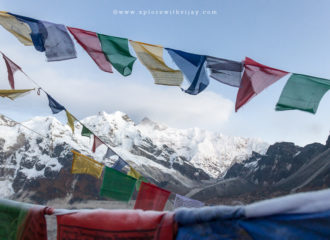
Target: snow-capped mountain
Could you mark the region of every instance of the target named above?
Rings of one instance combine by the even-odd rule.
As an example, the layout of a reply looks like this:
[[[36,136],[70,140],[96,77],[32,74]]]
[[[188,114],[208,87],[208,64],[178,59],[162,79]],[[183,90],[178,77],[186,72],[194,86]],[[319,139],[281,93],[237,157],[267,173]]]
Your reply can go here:
[[[238,137],[232,137],[196,128],[190,129],[176,129],[157,123],[145,118],[138,124],[134,123],[127,115],[121,112],[116,112],[112,114],[102,112],[97,115],[86,118],[80,121],[96,133],[103,141],[114,149],[122,158],[128,162],[146,177],[158,184],[171,190],[185,193],[194,186],[206,181],[222,176],[231,165],[238,163],[251,156],[253,151],[264,155],[270,145],[260,140]],[[45,192],[54,197],[63,197],[74,193],[76,179],[70,172],[72,157],[70,150],[75,149],[109,166],[116,160],[116,156],[103,160],[107,148],[103,145],[96,149],[96,154],[91,151],[93,139],[81,135],[82,126],[78,123],[75,124],[75,131],[73,135],[70,128],[53,117],[36,117],[22,124],[42,135],[37,134],[0,116],[0,156],[1,172],[0,185],[1,197],[4,197],[20,193],[24,190],[35,190],[50,187]],[[63,179],[62,183],[52,184],[56,179]],[[63,184],[68,188],[63,190]],[[46,185],[48,180],[51,186]]]

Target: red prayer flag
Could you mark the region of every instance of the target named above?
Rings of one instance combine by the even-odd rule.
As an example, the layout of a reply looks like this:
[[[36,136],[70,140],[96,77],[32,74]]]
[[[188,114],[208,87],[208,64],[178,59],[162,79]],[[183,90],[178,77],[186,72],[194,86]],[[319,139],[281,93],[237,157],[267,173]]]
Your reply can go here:
[[[162,211],[164,208],[168,198],[169,197],[171,192],[168,191],[160,188],[152,184],[144,182],[142,182],[135,204],[134,209],[151,210]]]
[[[93,152],[95,153],[97,147],[98,147],[104,143],[98,138],[98,137],[94,135],[94,141],[92,149]]]
[[[26,222],[20,239],[26,239],[43,240],[47,240],[47,227],[46,220],[44,216],[45,214],[50,215],[54,214],[53,213],[53,209],[46,207],[39,207],[35,206],[30,209],[26,218]]]
[[[174,212],[148,212],[132,210],[101,210],[89,210],[79,211],[74,213],[57,216],[57,240],[72,239],[151,239],[168,240],[175,239],[177,225],[174,220]]]
[[[96,33],[76,28],[68,27],[67,27],[70,32],[74,37],[76,40],[85,50],[98,66],[100,69],[106,72],[113,73],[112,68],[110,63],[106,58],[102,50],[100,41]]]
[[[266,66],[259,63],[247,57],[246,56],[244,64],[245,68],[242,79],[240,87],[237,94],[235,110],[237,112],[238,109],[246,103],[252,98],[261,92],[266,88],[287,74],[288,72]]]
[[[3,57],[4,60],[7,68],[8,74],[8,78],[10,85],[12,89],[15,89],[14,78],[14,73],[18,70],[22,71],[21,68],[12,61],[6,56],[2,53]]]

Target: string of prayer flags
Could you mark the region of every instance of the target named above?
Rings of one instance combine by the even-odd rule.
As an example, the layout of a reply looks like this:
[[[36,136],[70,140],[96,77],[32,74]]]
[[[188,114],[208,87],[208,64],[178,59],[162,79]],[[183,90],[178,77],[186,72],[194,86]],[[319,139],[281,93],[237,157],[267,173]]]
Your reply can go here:
[[[241,79],[241,74],[243,70],[243,66],[242,62],[239,62],[225,59],[208,56],[206,58],[207,65],[205,66],[208,67],[211,71],[210,77],[211,77],[216,80],[225,84],[235,87],[240,87]]]
[[[72,59],[77,57],[75,48],[72,40],[66,28],[63,24],[57,24],[44,21],[41,21],[45,28],[47,34],[44,38],[44,42],[45,54],[48,61],[58,61]]]
[[[72,130],[73,134],[74,132],[74,123],[76,119],[75,117],[66,110],[65,109],[66,113],[68,124]]]
[[[30,27],[25,23],[20,21],[15,17],[11,15],[6,12],[0,11],[0,25],[15,36],[21,43],[27,46],[29,46],[33,45],[33,43],[30,35],[31,31]]]
[[[127,165],[129,164],[120,157],[119,158],[114,164],[111,168],[116,169],[114,170],[120,171]]]
[[[56,114],[62,111],[63,110],[65,110],[65,108],[54,99],[48,94],[46,92],[49,102],[49,106],[51,109],[53,114]]]
[[[209,79],[206,73],[205,65],[206,57],[202,55],[198,55],[168,48],[165,48],[168,52],[172,59],[183,73],[191,84],[188,89],[183,91],[192,95],[196,95],[203,91],[209,84]]]
[[[173,86],[180,86],[183,80],[183,76],[181,71],[172,69],[165,64],[163,57],[163,46],[153,45],[145,43],[133,41],[129,40],[134,49],[138,58],[142,63],[151,73],[154,79],[154,83],[157,84]]]
[[[14,77],[14,73],[18,70],[22,71],[20,67],[17,65],[4,54],[2,53],[3,58],[5,62],[7,68],[8,76],[9,83],[12,89],[15,89]]]
[[[47,32],[43,24],[38,20],[31,18],[9,13],[11,15],[17,18],[18,20],[23,22],[27,24],[30,28],[30,35],[34,46],[37,51],[43,52],[45,51],[44,42]]]
[[[281,78],[288,74],[288,72],[266,66],[259,63],[247,57],[246,56],[244,64],[245,68],[239,90],[237,94],[236,100],[235,111],[237,112],[239,108],[243,106],[246,103],[252,98],[261,92],[266,88]]]
[[[199,208],[204,206],[205,205],[204,203],[197,200],[192,199],[187,197],[176,194],[176,195],[174,203],[174,209],[181,207],[192,208]]]
[[[93,153],[95,153],[97,147],[98,147],[104,143],[98,138],[98,137],[94,135],[94,140],[92,148]]]
[[[97,178],[100,178],[102,174],[103,169],[104,165],[95,160],[91,158],[72,150],[73,155],[73,159],[71,173],[74,174],[88,174]]]
[[[134,169],[134,168],[130,166],[130,170],[128,171],[127,175],[136,178],[134,179],[139,179],[141,176],[141,174]]]
[[[6,97],[12,100],[13,100],[26,94],[35,89],[22,89],[20,90],[0,90],[0,96],[2,97]]]
[[[47,229],[46,220],[44,215],[47,207],[22,203],[15,202],[10,200],[0,199],[0,206],[1,217],[0,226],[0,239],[20,240],[21,239],[47,240]]]
[[[81,134],[83,136],[90,137],[93,133],[87,128],[83,125],[83,126]]]
[[[330,88],[330,80],[326,79],[319,78],[306,75],[296,74],[292,74],[288,80],[282,92],[278,102],[276,106],[276,111],[280,111],[291,110],[295,109],[304,111],[312,113],[316,113],[318,106],[322,98],[325,94]]]
[[[105,166],[105,170],[104,174],[103,181],[101,188],[100,195],[115,199],[115,200],[124,201],[129,201],[134,191],[134,188],[136,183],[136,179],[132,177],[118,171],[112,168]]]
[[[132,56],[129,51],[128,40],[129,39],[117,37],[104,35],[102,34],[97,34],[101,44],[102,50],[104,53],[107,59],[118,72],[124,76],[127,76],[131,74],[134,62],[136,61],[136,57]]]
[[[144,182],[142,182],[140,188],[135,204],[134,209],[151,210],[159,211],[163,211],[164,208],[166,204],[167,200],[170,195],[170,192],[166,190],[160,188],[152,184]]]
[[[113,73],[111,65],[107,59],[106,58],[102,50],[100,42],[96,33],[76,28],[68,27],[68,29],[75,39],[84,49],[87,53],[94,61],[101,70],[106,72]]]

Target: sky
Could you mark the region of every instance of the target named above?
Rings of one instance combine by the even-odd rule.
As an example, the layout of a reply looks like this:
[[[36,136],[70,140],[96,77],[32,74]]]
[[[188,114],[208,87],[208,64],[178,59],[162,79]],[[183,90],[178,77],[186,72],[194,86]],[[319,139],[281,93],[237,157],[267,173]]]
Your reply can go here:
[[[194,53],[241,61],[247,56],[263,64],[286,71],[330,79],[330,1],[326,0],[209,0],[205,1],[177,0],[158,1],[146,0],[123,0],[119,1],[105,0],[73,0],[67,1],[33,0],[29,1],[13,0],[0,0],[0,10],[51,22],[59,23],[100,33],[163,46]],[[155,85],[152,77],[148,70],[137,60],[134,65],[132,75],[123,77],[115,71],[111,74],[102,72],[82,48],[75,42],[78,57],[76,59],[57,62],[47,62],[44,53],[38,52],[31,46],[24,46],[17,39],[0,26],[0,50],[20,66],[36,82],[79,119],[96,114],[101,111],[111,112],[118,111],[124,112],[137,123],[145,117],[175,128],[190,128],[195,127],[222,133],[226,135],[258,138],[271,143],[282,141],[293,142],[301,146],[314,142],[325,143],[330,131],[330,95],[329,91],[323,98],[315,115],[297,110],[291,111],[276,112],[275,107],[288,76],[283,78],[252,99],[236,113],[234,111],[237,89],[220,83],[212,79],[208,88],[197,96],[192,96],[183,92],[177,87]],[[46,116],[51,115],[46,96],[33,93],[17,100],[0,99],[0,113],[19,121],[24,121],[36,116]],[[15,76],[16,89],[36,87],[22,74],[18,72]],[[5,64],[0,60],[0,89],[9,89]],[[164,50],[164,60],[172,69],[177,67]],[[65,113],[60,113],[55,116],[65,124]],[[173,14],[156,14],[156,11],[171,11]],[[135,11],[135,14],[122,14],[124,10]],[[133,48],[130,54],[135,55]]]

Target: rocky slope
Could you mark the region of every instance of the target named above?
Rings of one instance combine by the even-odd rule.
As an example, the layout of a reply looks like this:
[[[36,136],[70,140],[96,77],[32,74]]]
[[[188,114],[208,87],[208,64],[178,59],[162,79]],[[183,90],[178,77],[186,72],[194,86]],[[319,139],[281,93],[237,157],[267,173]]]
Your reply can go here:
[[[102,112],[98,115],[87,118],[81,121],[96,133],[105,142],[112,147],[121,157],[127,161],[148,179],[159,186],[180,194],[187,194],[193,189],[204,187],[214,183],[216,179],[222,176],[231,165],[241,162],[256,152],[263,155],[267,150],[269,145],[260,140],[237,137],[230,137],[196,128],[192,129],[175,129],[153,122],[147,118],[137,125],[128,116],[120,112],[109,114]],[[70,151],[74,149],[92,157],[110,167],[117,158],[103,159],[106,150],[106,146],[100,146],[94,155],[91,151],[93,140],[80,135],[81,125],[76,123],[74,135],[69,127],[61,123],[53,117],[37,117],[22,124],[40,133],[42,136],[28,130],[18,124],[13,123],[0,116],[0,188],[0,196],[23,200],[28,199],[38,203],[44,203],[49,200],[58,198],[73,202],[78,200],[101,199],[98,194],[101,180],[85,175],[74,175],[70,173],[72,161],[72,155]]]
[[[225,174],[224,178],[211,185],[204,188],[195,189],[186,195],[205,201],[211,204],[224,204],[249,203],[254,201],[297,192],[321,189],[330,187],[330,135],[325,145],[318,143],[309,144],[304,147],[297,146],[292,143],[282,142],[270,146],[265,154],[253,153],[251,157],[242,162],[233,164]]]

